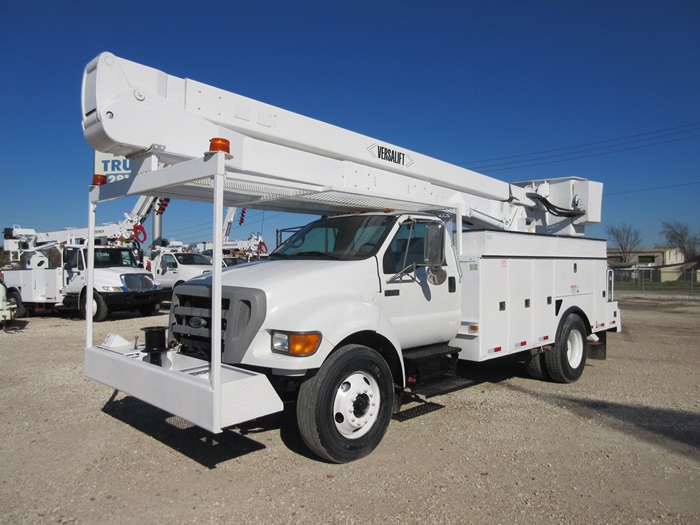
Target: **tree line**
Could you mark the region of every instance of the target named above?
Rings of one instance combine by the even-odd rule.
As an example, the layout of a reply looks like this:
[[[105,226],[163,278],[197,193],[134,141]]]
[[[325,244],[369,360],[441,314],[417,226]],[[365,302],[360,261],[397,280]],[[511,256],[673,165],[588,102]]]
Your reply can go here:
[[[688,224],[675,220],[673,221],[663,221],[661,233],[668,247],[678,249],[683,255],[686,262],[697,258],[700,254],[700,230],[696,233],[692,232]],[[626,223],[616,225],[608,225],[605,230],[613,247],[619,250],[622,262],[630,262],[632,253],[640,247],[642,239],[640,230]]]

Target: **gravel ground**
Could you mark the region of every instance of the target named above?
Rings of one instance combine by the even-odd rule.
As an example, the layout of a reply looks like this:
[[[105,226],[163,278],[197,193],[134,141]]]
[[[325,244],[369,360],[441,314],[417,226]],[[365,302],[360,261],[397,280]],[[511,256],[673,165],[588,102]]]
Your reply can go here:
[[[579,383],[563,385],[528,379],[519,363],[509,359],[463,367],[460,373],[473,379],[473,386],[431,400],[443,408],[406,421],[393,421],[382,443],[368,458],[346,465],[325,464],[310,455],[297,433],[293,409],[213,435],[83,376],[84,323],[76,318],[34,317],[16,322],[16,329],[0,334],[0,462],[1,468],[0,523],[184,523],[382,523],[677,524],[700,523],[700,300],[680,297],[622,296],[623,333],[609,335],[607,361],[591,361]],[[144,326],[166,323],[165,312],[155,318],[140,318],[122,314],[94,326],[98,342],[110,331],[131,339]]]

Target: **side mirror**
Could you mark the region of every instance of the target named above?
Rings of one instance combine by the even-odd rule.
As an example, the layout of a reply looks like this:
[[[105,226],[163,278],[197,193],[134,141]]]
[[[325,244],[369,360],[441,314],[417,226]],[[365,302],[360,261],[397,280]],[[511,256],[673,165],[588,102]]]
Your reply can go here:
[[[428,266],[444,266],[444,225],[440,223],[434,222],[425,225],[425,231],[424,254],[423,253],[424,264]]]

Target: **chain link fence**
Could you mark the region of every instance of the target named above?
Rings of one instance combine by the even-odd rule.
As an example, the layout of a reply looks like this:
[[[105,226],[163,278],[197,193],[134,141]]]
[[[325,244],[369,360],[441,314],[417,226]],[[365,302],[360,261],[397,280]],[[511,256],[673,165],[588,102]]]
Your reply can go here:
[[[700,283],[698,279],[698,270],[679,271],[672,269],[634,268],[632,269],[615,269],[613,273],[614,287],[615,291],[627,291],[681,294],[700,294]]]

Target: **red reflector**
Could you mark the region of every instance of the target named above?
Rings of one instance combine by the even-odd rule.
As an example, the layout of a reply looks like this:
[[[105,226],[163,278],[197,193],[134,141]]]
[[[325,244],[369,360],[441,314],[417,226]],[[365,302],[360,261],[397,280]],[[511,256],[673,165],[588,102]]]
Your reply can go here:
[[[525,341],[521,341],[523,342],[520,342],[519,346],[524,346],[528,343]]]
[[[494,352],[499,352],[501,351],[501,347],[496,347],[495,349],[494,347]]]
[[[601,325],[601,327],[605,326],[605,323],[601,323],[600,327]]]
[[[545,341],[549,339],[549,336],[547,335],[543,337],[543,341],[544,339]]]

